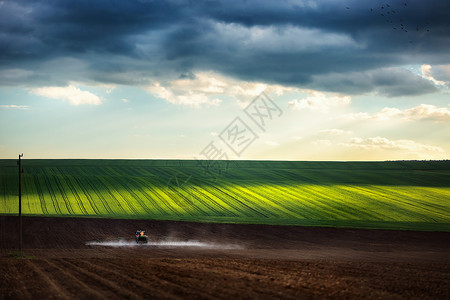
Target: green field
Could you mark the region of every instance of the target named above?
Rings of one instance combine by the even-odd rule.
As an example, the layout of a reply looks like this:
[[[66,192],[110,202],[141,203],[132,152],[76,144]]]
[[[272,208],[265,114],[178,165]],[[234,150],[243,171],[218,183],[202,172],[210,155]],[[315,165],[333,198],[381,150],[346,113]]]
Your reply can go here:
[[[351,227],[450,231],[450,161],[343,162],[238,161],[220,162],[218,168],[205,169],[197,161],[181,160],[23,160],[23,187],[22,191],[23,211],[24,215],[67,216],[121,218],[135,218],[213,222],[260,223],[268,224]],[[0,214],[16,214],[18,210],[18,168],[15,160],[0,160]]]

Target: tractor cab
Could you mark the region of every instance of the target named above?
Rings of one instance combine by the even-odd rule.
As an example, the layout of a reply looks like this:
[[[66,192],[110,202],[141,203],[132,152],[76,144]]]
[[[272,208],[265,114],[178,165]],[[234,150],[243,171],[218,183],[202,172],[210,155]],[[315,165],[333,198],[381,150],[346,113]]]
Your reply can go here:
[[[147,240],[147,236],[145,231],[143,230],[137,230],[135,234],[136,238],[136,243],[145,243],[149,242]]]

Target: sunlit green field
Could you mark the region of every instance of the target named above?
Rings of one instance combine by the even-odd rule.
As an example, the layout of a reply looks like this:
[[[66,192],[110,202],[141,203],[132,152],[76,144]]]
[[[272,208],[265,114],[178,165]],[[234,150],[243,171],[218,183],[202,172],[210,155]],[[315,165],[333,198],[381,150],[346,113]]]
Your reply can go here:
[[[450,161],[354,162],[291,162],[241,161],[221,162],[208,168],[195,161],[165,160],[23,160],[22,206],[24,215],[67,216],[119,218],[135,218],[216,222],[256,223],[288,225],[331,226],[346,227],[450,231]],[[18,168],[15,160],[0,160],[0,214],[16,214],[18,210]]]

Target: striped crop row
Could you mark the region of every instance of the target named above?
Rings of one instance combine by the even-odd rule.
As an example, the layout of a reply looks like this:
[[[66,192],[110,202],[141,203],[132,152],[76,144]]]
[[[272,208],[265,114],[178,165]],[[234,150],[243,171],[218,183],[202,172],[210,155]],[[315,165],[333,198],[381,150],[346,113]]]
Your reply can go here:
[[[222,162],[223,174],[214,177],[193,161],[167,161],[41,160],[25,160],[24,165],[22,198],[23,214],[54,216],[83,216],[123,218],[134,218],[264,223],[277,224],[334,225],[359,224],[358,226],[376,227],[385,224],[414,224],[415,228],[421,223],[425,229],[430,224],[446,226],[450,223],[450,162],[409,162],[361,163],[279,162],[249,162],[241,161],[228,163]],[[18,189],[15,160],[0,160],[0,214],[17,214]]]

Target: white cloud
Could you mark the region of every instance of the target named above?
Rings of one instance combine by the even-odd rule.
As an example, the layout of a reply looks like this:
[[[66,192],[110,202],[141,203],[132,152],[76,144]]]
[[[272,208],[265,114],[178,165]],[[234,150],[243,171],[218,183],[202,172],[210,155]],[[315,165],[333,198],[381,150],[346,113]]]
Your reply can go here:
[[[406,151],[409,153],[423,154],[426,153],[444,153],[444,150],[442,148],[434,146],[422,144],[411,140],[390,140],[386,138],[377,136],[379,137],[365,138],[367,139],[357,138],[352,138],[349,143],[340,143],[339,145],[347,147],[354,147],[362,149],[371,150],[399,150]]]
[[[353,120],[377,120],[381,121],[384,120],[388,120],[393,117],[396,117],[401,115],[402,111],[396,108],[390,108],[386,107],[379,112],[377,113],[371,114],[364,112],[354,113],[348,114],[341,116],[341,118]]]
[[[422,77],[431,81],[435,84],[438,85],[446,85],[446,82],[444,81],[437,80],[433,77],[432,66],[424,64],[424,65],[421,66]]]
[[[107,94],[111,94],[117,87],[117,85],[115,84],[107,83],[93,82],[89,82],[89,86],[99,87],[103,89],[104,89]],[[72,85],[76,85],[76,83],[74,82],[72,82]],[[74,62],[77,63],[79,62]]]
[[[218,133],[216,132],[210,132],[210,135],[213,136],[218,136]]]
[[[433,65],[430,71],[431,74],[430,75],[434,78],[433,79],[437,80],[441,82],[444,82],[448,85],[446,86],[450,86],[450,64],[446,64],[446,65]]]
[[[190,90],[188,86],[180,89],[180,86],[176,87],[172,87],[170,83],[165,86],[164,87],[164,83],[156,82],[151,83],[153,84],[148,85],[145,89],[152,94],[171,103],[197,107],[203,104],[212,105],[217,105],[222,101],[216,98],[210,99],[208,96],[208,92],[196,90]]]
[[[32,89],[30,91],[31,93],[50,98],[55,99],[67,101],[72,105],[80,105],[85,104],[94,105],[98,105],[102,104],[101,98],[92,93],[87,91],[83,91],[73,85],[70,85],[65,87],[44,87]]]
[[[354,133],[352,131],[348,131],[339,129],[327,129],[323,130],[320,130],[319,133],[333,135],[337,135],[350,134]]]
[[[278,142],[274,141],[267,140],[269,141],[265,141],[264,143],[270,146],[277,146],[280,144]]]
[[[404,111],[403,115],[409,119],[418,120],[424,119],[428,119],[436,121],[446,122],[450,122],[450,110],[446,107],[441,108],[431,105],[422,104],[418,106]]]
[[[351,103],[351,97],[333,94],[327,94],[322,92],[309,90],[304,91],[310,95],[305,98],[298,100],[293,100],[288,103],[291,108],[295,110],[301,110],[308,109],[313,111],[328,112],[331,108],[335,108],[347,105]]]
[[[124,103],[128,103],[130,101],[128,99],[124,98],[120,100]]]
[[[273,93],[280,95],[292,89],[276,85],[269,85],[257,82],[252,82],[242,81],[223,76],[217,73],[211,72],[200,72],[196,74],[191,74],[185,78],[163,82],[157,82],[155,81],[144,87],[148,92],[171,103],[197,107],[201,105],[217,105],[222,101],[216,97],[219,95],[225,95],[230,96],[236,99],[240,105],[245,106],[254,98],[264,91],[267,93]]]
[[[27,109],[30,107],[26,105],[0,105],[0,108],[13,109]]]
[[[324,139],[319,139],[321,140],[317,140],[310,143],[317,146],[327,146],[327,147],[332,145],[332,142],[330,140]]]
[[[357,120],[373,120],[380,121],[389,120],[395,118],[400,118],[408,120],[429,120],[443,122],[450,122],[450,110],[445,107],[440,108],[433,105],[421,104],[421,105],[408,109],[402,110],[395,108],[390,108],[386,107],[379,112],[372,114],[367,113],[363,112],[347,114],[340,117],[344,119]]]

